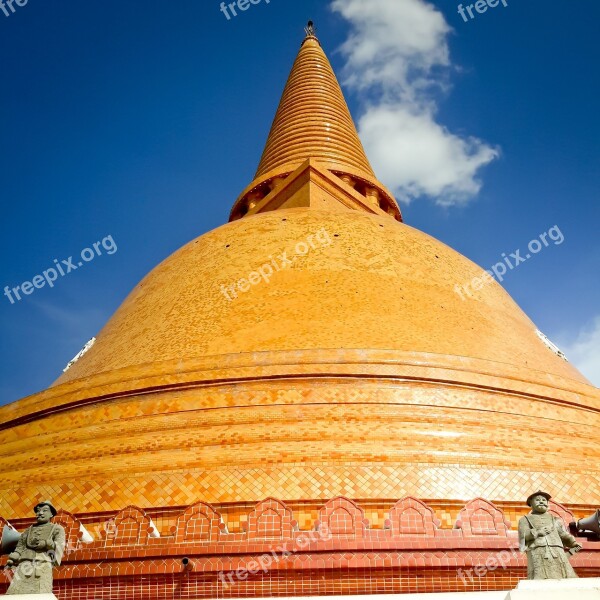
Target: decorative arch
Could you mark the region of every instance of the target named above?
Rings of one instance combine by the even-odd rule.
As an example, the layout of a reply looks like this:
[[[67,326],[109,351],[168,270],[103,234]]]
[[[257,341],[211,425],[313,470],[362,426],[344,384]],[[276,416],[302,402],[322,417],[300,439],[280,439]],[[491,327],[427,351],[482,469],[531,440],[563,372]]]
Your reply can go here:
[[[224,526],[221,514],[216,511],[209,503],[199,502],[189,507],[179,516],[173,529],[176,543],[193,542],[209,542],[217,539]]]
[[[385,527],[392,530],[392,537],[413,535],[434,536],[440,524],[440,520],[436,519],[434,511],[428,506],[416,498],[411,497],[407,497],[395,503],[390,511],[389,518],[385,522]]]
[[[141,508],[133,506],[128,506],[119,513],[105,525],[106,539],[106,545],[145,545],[150,537],[159,537],[159,534],[152,521]]]
[[[550,500],[549,503],[548,512],[562,520],[565,529],[569,532],[569,524],[577,520],[572,512],[563,505],[552,500]]]
[[[508,531],[510,528],[510,523],[505,517],[503,512],[492,503],[482,498],[477,498],[467,503],[464,508],[460,511],[456,527],[462,530],[464,537],[493,536],[508,537]]]
[[[59,524],[65,529],[66,551],[73,551],[80,547],[82,541],[89,542],[93,540],[90,535],[79,520],[72,514],[64,510],[60,509],[52,520],[54,523]]]
[[[328,501],[320,510],[318,520],[315,524],[318,531],[325,532],[331,537],[359,538],[363,538],[367,529],[369,524],[367,519],[365,519],[363,509],[347,498],[341,496]]]
[[[247,533],[249,539],[277,540],[278,539],[291,539],[293,530],[296,525],[291,509],[281,501],[270,497],[258,503],[248,517]]]

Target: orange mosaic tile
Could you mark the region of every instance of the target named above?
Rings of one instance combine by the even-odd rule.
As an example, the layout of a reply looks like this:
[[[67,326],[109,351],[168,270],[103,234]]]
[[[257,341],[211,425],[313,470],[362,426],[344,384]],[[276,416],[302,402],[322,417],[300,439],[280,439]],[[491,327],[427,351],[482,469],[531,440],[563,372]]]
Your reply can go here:
[[[347,387],[307,382],[303,386],[269,383],[212,387],[210,394],[193,390],[150,394],[142,402],[135,396],[101,404],[84,406],[0,432],[0,514],[26,518],[34,503],[46,496],[57,500],[65,510],[93,512],[117,509],[130,503],[142,507],[188,506],[201,498],[212,503],[251,502],[270,496],[296,501],[340,495],[374,501],[405,496],[449,501],[479,496],[498,502],[522,502],[532,489],[544,488],[570,505],[600,505],[600,481],[592,463],[581,463],[581,451],[592,457],[598,448],[594,417],[579,424],[576,409],[567,404],[553,407],[553,418],[562,420],[561,431],[556,433],[553,419],[540,419],[546,408],[518,396],[502,396],[503,412],[488,410],[498,400],[491,391],[474,395],[467,390],[437,391],[405,384],[384,385],[369,381]],[[23,469],[39,469],[39,444],[43,444],[44,469],[36,475],[36,485],[26,485],[12,457],[19,453]],[[544,454],[534,460],[528,423],[548,439]],[[374,508],[368,520],[382,523],[382,508]],[[228,528],[240,530],[243,522],[232,514]],[[446,526],[454,523],[455,515],[439,515]],[[160,414],[147,410],[160,402]],[[428,423],[423,421],[426,402]],[[486,432],[495,431],[494,441]],[[578,445],[569,443],[577,435]]]
[[[433,509],[417,499],[408,497],[395,503],[389,513],[389,519],[385,520],[386,528],[391,529],[393,536],[420,535],[434,536],[441,523],[435,516]]]

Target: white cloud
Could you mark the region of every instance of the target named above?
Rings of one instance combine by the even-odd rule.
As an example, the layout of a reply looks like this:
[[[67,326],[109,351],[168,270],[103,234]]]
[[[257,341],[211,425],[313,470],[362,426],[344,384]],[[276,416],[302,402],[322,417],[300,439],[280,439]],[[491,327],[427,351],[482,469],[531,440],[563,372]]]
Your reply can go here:
[[[361,95],[366,107],[358,122],[359,132],[368,155],[379,177],[405,202],[420,196],[431,196],[441,205],[464,204],[481,190],[481,182],[477,177],[479,170],[499,155],[498,150],[473,137],[459,137],[436,121],[436,104],[433,98],[434,91],[445,88],[451,65],[447,40],[451,29],[440,12],[424,0],[333,0],[330,7],[351,22],[352,30],[341,49],[346,61],[342,74],[345,83]]]
[[[567,357],[596,387],[600,387],[600,316],[599,315],[580,331],[576,339],[571,343],[562,343],[561,347]]]
[[[447,129],[435,122],[433,115],[427,112],[415,113],[403,105],[371,107],[359,121],[361,138],[381,180],[394,190],[400,200],[406,201],[422,195],[435,196],[437,204],[450,205],[465,202],[479,192],[482,183],[476,178],[477,171],[496,157],[497,152],[476,138],[462,138],[452,134]]]

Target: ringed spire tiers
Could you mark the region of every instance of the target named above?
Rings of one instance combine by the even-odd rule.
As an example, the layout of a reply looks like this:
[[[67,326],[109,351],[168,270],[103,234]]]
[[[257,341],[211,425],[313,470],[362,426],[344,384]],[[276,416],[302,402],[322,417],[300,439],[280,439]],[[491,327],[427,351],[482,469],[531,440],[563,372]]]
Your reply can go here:
[[[286,84],[254,179],[234,204],[230,221],[250,214],[292,206],[287,202],[261,202],[282,186],[286,179],[308,161],[327,178],[333,178],[335,186],[341,182],[352,190],[358,202],[348,201],[346,208],[386,213],[398,220],[402,220],[399,208],[391,193],[378,181],[366,155],[340,86],[331,65],[316,36],[313,22],[309,21],[304,39]],[[318,206],[323,209],[323,203],[305,198],[300,205],[296,197],[293,206]],[[335,201],[330,207],[338,209],[340,203]]]
[[[286,85],[265,146],[255,177],[259,177],[283,165],[298,164],[308,158],[316,158],[362,171],[376,177],[365,153],[335,74],[318,40],[313,33],[309,33],[302,44]]]

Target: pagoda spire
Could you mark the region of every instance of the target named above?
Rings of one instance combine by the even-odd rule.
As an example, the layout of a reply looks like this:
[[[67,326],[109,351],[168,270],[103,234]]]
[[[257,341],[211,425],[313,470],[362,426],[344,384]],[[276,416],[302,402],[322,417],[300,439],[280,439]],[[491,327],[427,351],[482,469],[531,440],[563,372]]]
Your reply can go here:
[[[257,171],[257,177],[285,164],[297,165],[308,158],[315,158],[360,170],[375,176],[365,153],[339,84],[330,63],[315,34],[314,25],[311,20],[306,28],[306,34],[285,87]]]
[[[239,218],[252,211],[259,201],[271,192],[287,177],[308,160],[315,161],[322,167],[368,198],[367,204],[379,206],[383,211],[401,220],[399,208],[389,191],[377,180],[363,147],[339,83],[328,59],[316,35],[314,23],[310,20],[305,29],[305,35],[285,87],[253,181],[236,202],[232,210],[232,219]]]

